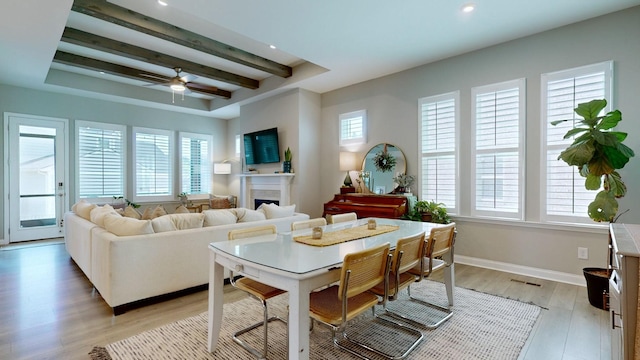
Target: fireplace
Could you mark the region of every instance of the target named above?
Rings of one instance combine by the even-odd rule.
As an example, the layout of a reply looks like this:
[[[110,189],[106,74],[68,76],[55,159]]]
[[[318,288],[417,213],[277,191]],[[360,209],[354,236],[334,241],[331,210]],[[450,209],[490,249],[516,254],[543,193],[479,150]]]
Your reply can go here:
[[[267,204],[272,203],[276,205],[279,205],[279,201],[278,200],[262,199],[254,199],[254,209],[258,209],[259,206],[266,203]]]
[[[243,207],[256,209],[262,202],[258,205],[257,200],[263,200],[268,203],[275,203],[284,206],[291,205],[291,185],[294,175],[291,173],[280,173],[276,174],[244,174],[240,175],[241,185],[240,203]]]

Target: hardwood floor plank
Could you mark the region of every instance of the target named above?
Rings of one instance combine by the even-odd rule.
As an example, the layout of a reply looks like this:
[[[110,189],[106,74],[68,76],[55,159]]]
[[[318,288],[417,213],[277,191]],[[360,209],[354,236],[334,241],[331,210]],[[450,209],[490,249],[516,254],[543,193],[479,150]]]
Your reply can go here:
[[[154,304],[130,310],[119,316],[115,316],[82,272],[70,258],[62,244],[31,247],[27,246],[8,251],[0,250],[0,359],[55,359],[88,360],[88,354],[94,346],[102,346],[159,326],[207,311],[208,291],[202,291]],[[589,306],[585,288],[475,267],[456,264],[456,286],[531,302],[549,309],[543,311],[520,355],[519,359],[564,359],[583,358],[591,351],[599,359],[610,359],[610,339],[607,312]],[[244,293],[225,285],[224,301],[231,302],[247,297]],[[511,281],[512,278],[542,284],[539,287]],[[442,271],[432,274],[431,280],[443,281]],[[579,348],[590,349],[583,353]]]

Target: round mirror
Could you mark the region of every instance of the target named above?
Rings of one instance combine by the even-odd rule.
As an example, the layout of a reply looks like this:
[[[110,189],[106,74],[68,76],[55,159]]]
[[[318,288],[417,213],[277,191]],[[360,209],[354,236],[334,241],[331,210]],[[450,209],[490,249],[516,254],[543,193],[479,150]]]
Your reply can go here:
[[[361,177],[365,187],[371,192],[377,194],[386,194],[390,193],[394,190],[395,186],[393,178],[397,175],[406,173],[406,160],[402,151],[397,147],[391,144],[381,143],[370,149],[363,160],[362,173]]]

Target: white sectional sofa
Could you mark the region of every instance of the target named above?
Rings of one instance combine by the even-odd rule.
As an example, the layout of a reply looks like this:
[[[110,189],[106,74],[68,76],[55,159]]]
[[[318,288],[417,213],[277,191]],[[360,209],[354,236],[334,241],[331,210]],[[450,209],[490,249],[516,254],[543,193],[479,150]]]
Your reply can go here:
[[[165,295],[202,287],[208,285],[209,263],[208,243],[227,240],[229,230],[271,224],[275,224],[279,232],[289,231],[292,222],[309,219],[309,215],[293,212],[293,208],[271,205],[260,210],[237,209],[209,210],[199,213],[165,215],[149,220],[139,220],[118,215],[108,205],[101,207],[86,203],[74,205],[74,210],[64,215],[65,246],[71,256],[116,315],[142,302]]]

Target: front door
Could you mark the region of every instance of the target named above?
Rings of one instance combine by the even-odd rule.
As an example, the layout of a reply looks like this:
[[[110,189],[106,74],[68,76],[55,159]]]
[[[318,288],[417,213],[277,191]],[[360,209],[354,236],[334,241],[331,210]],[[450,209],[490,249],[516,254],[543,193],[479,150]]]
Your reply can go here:
[[[5,136],[8,145],[5,169],[8,170],[8,189],[5,205],[5,238],[12,242],[51,238],[62,236],[62,218],[68,202],[66,195],[66,137],[68,124],[67,120],[16,114],[5,114],[5,121],[8,125],[8,131]]]

